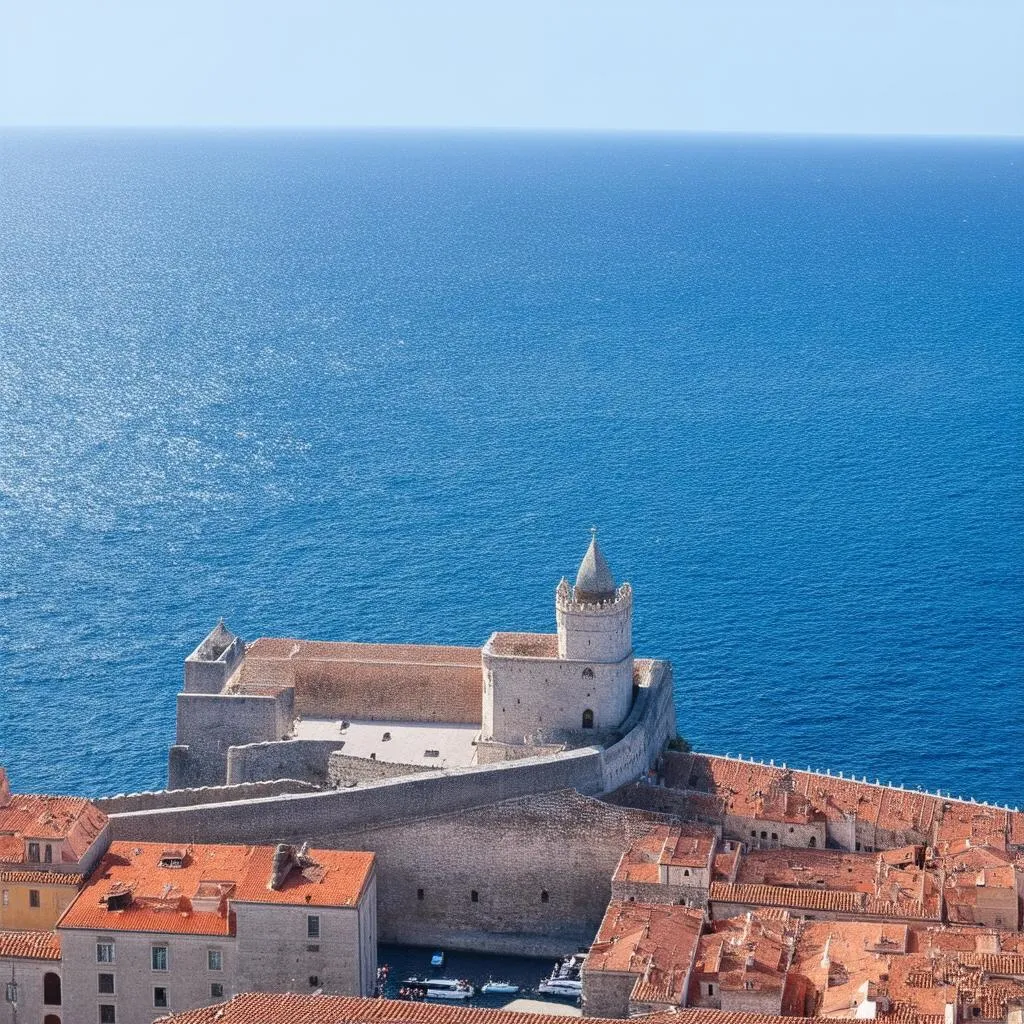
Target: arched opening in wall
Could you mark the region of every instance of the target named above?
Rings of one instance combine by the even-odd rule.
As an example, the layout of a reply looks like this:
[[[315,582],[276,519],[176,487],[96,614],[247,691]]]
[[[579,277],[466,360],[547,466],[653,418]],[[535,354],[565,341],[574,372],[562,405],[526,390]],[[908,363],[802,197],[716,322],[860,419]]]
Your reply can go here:
[[[594,671],[589,666],[582,671],[582,678],[590,680],[594,679]]]
[[[43,1019],[43,1024],[61,1024],[61,1019],[58,1015],[52,1014],[47,1014]]]
[[[583,710],[582,721],[582,729],[592,729],[594,726],[594,712],[590,709]]]
[[[808,844],[812,848],[816,847],[816,836],[811,836]]]
[[[43,982],[43,1004],[49,1006],[59,1006],[62,1004],[61,977],[57,974],[52,972],[48,972],[44,975]]]

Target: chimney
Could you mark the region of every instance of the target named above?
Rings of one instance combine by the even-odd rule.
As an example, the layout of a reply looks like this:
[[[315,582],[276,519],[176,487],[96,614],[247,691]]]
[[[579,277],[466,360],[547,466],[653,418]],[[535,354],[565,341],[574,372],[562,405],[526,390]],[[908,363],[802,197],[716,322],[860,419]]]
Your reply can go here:
[[[4,768],[0,766],[0,807],[6,807],[11,801],[11,793],[6,772]]]
[[[279,890],[283,885],[295,863],[293,847],[282,843],[277,846],[272,861],[271,873],[266,887],[271,890]]]

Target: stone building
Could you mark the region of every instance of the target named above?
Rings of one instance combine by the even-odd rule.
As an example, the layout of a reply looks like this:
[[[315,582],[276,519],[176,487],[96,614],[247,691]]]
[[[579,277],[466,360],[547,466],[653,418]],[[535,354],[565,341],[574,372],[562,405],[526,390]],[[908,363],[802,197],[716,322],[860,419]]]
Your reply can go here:
[[[64,1024],[144,1024],[172,1010],[183,1010],[216,1002],[242,991],[321,991],[355,995],[373,994],[376,966],[376,876],[374,855],[367,853],[298,849],[293,847],[192,845],[172,847],[161,844],[114,842],[86,887],[57,924],[63,960]]]
[[[703,911],[677,905],[651,904],[614,900],[609,905],[582,970],[584,1014],[597,1017],[621,1018],[684,1006],[704,920]]]
[[[760,911],[714,922],[700,940],[689,992],[688,1005],[718,1008],[731,1013],[740,1012],[771,1014],[802,1014],[802,986],[796,986],[801,994],[794,997],[794,984],[787,985],[787,974],[801,923],[786,912]]]
[[[52,928],[60,915],[75,897],[86,875],[105,850],[109,839],[108,817],[86,798],[11,793],[5,770],[0,766],[0,929],[45,930]]]
[[[248,645],[220,623],[185,660],[184,689],[177,697],[177,740],[170,753],[169,780],[172,789],[288,778],[316,783],[354,785],[402,774],[401,769],[457,769],[592,746],[611,746],[623,737],[653,663],[635,660],[632,644],[632,589],[628,583],[617,584],[594,535],[571,586],[564,578],[555,589],[555,634],[493,633],[483,648],[389,644],[360,644],[261,638]],[[650,767],[637,762],[635,776]],[[664,727],[674,736],[674,717]],[[671,674],[667,664],[655,671]]]
[[[0,989],[3,993],[3,999],[0,1003],[0,1018],[6,1021],[5,1012],[9,1012],[12,1022],[22,1021],[43,1024],[62,1024],[63,1002],[59,938],[51,931],[0,931]]]
[[[697,907],[706,907],[718,840],[715,831],[697,826],[661,825],[650,830],[622,854],[612,879],[612,899],[651,903],[673,903]]]

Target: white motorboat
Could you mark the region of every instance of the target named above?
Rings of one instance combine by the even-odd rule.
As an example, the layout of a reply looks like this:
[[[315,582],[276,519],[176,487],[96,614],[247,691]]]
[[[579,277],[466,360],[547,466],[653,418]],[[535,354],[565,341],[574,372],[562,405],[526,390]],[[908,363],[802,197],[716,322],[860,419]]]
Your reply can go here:
[[[473,985],[464,980],[442,978],[428,979],[409,978],[403,981],[403,985],[421,989],[426,998],[463,1000],[473,997],[476,991]]]
[[[490,980],[481,986],[480,991],[483,994],[517,994],[520,990],[520,986],[507,982]]]
[[[576,998],[582,995],[582,984],[581,980],[548,978],[541,981],[538,987],[538,992],[542,994]]]
[[[581,996],[582,990],[581,970],[586,958],[586,952],[580,951],[556,963],[550,976],[539,983],[538,990],[541,994],[576,998]]]

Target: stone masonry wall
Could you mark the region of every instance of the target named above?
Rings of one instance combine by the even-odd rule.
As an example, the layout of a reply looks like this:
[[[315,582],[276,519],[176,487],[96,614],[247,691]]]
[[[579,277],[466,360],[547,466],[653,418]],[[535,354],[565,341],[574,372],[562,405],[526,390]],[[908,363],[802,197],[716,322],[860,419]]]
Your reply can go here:
[[[563,732],[582,730],[583,712],[591,711],[594,730],[617,729],[628,715],[632,698],[633,664],[632,657],[614,664],[606,664],[494,655],[484,648],[482,739],[504,743],[545,742]]]
[[[612,898],[619,900],[656,904],[677,904],[706,909],[708,901],[708,889],[699,887],[671,884],[662,884],[616,881],[612,883]]]
[[[259,843],[296,842],[359,826],[444,814],[475,806],[551,790],[573,788],[592,795],[601,791],[601,750],[586,748],[550,758],[537,758],[464,769],[436,770],[406,777],[381,781],[349,789],[238,801],[228,803],[150,810],[111,816],[112,838],[178,842],[185,835],[198,842],[242,842]]]
[[[340,848],[370,850],[377,854],[380,940],[469,950],[557,956],[591,942],[610,898],[610,877],[624,849],[659,817],[612,807],[569,790],[510,800],[427,819],[411,819],[319,836],[316,843]]]
[[[330,788],[338,789],[391,778],[397,778],[414,774],[434,771],[438,769],[424,766],[398,764],[349,756],[339,752],[333,752],[329,758],[327,783]]]
[[[293,779],[282,778],[274,780],[230,786],[202,787],[186,789],[155,791],[93,798],[93,802],[107,814],[111,814],[174,807],[183,807],[303,792],[316,792],[319,787],[310,783]]]
[[[286,689],[272,696],[179,693],[177,699],[177,722],[176,743],[171,755],[169,767],[169,788],[175,789],[224,784],[226,777],[228,748],[234,746],[283,738],[292,724],[292,693]]]
[[[343,740],[316,740],[289,739],[229,747],[227,758],[227,784],[232,785],[284,778],[294,778],[322,786],[326,785],[328,764],[331,753],[345,745]]]

